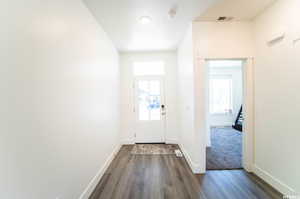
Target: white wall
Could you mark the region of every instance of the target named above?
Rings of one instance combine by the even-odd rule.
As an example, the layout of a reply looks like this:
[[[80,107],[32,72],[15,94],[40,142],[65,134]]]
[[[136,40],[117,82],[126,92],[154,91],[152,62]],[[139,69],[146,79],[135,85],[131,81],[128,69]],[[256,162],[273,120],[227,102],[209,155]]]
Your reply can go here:
[[[196,173],[202,172],[204,169],[199,167],[201,161],[205,161],[205,157],[199,155],[200,147],[199,140],[195,131],[196,127],[195,120],[195,97],[195,80],[194,76],[195,72],[194,63],[194,49],[192,29],[192,25],[191,24],[184,38],[181,42],[178,48],[178,93],[179,121],[180,129],[179,136],[179,144],[187,159],[193,171]]]
[[[211,114],[210,112],[209,118],[209,122],[210,126],[230,126],[234,123],[241,106],[243,102],[242,103],[243,97],[243,81],[242,76],[243,78],[242,70],[242,66],[240,67],[232,67],[228,66],[230,67],[210,67],[209,70],[210,77],[216,75],[228,75],[232,77],[232,101],[233,109],[232,114]]]
[[[1,22],[0,41],[0,111],[0,198],[11,199],[54,199],[58,197],[62,199],[71,199],[78,198],[118,144],[119,118],[119,77],[118,54],[107,36],[80,0],[55,0],[47,1],[29,0],[25,1],[9,0],[0,9]]]
[[[134,105],[134,96],[133,83],[134,85],[133,66],[134,62],[148,62],[163,61],[165,64],[165,93],[166,113],[167,111],[166,120],[166,143],[178,143],[178,133],[177,90],[177,56],[176,52],[172,51],[164,51],[160,52],[150,52],[128,53],[122,53],[120,57],[121,73],[121,140],[123,144],[134,144],[135,124],[135,116],[133,111]]]
[[[186,152],[190,163],[196,173],[205,173],[206,151],[206,146],[210,146],[208,133],[209,131],[209,125],[205,122],[208,117],[207,75],[208,71],[206,65],[206,59],[219,59],[242,58],[253,57],[253,52],[252,43],[253,39],[251,22],[230,22],[226,23],[212,22],[194,22],[188,31],[184,39],[179,46],[178,51],[178,62],[179,66],[178,75],[180,104],[180,122],[181,126],[180,131],[180,143],[182,147]]]
[[[193,30],[195,46],[196,55],[198,59],[216,58],[219,59],[242,58],[253,57],[253,36],[251,22],[244,21],[246,22],[193,22]]]
[[[300,74],[299,63],[300,42],[292,42],[300,37],[300,26],[296,19],[300,17],[299,11],[300,3],[298,0],[277,1],[277,2],[252,22],[231,22],[227,23],[207,22],[195,22],[193,29],[196,58],[195,71],[195,78],[204,84],[205,80],[205,72],[201,71],[203,66],[205,66],[205,58],[245,58],[254,56],[255,108],[255,136],[254,152],[255,156],[254,165],[254,172],[283,193],[300,193],[299,169],[300,159],[298,158],[299,125],[297,124],[299,116],[300,108],[299,104],[300,98],[299,92],[297,92]],[[285,31],[285,38],[271,45],[267,45],[267,41],[277,34]],[[195,95],[203,95],[206,89],[202,89],[199,94],[196,91]],[[191,85],[187,90],[193,87],[197,85]],[[205,134],[200,131],[200,135],[205,136]],[[199,101],[194,101],[196,106]],[[204,152],[200,151],[200,156]]]
[[[300,0],[280,0],[254,20],[255,40],[255,168],[257,173],[284,193],[293,192],[300,193],[300,160],[299,155],[300,147],[299,143],[300,137],[300,128],[299,124],[300,112],[300,108],[299,104],[300,100],[299,86],[300,68],[300,42],[293,43],[294,39],[300,38],[300,24],[298,20],[300,17],[299,7],[300,9]],[[272,35],[278,34],[278,32],[285,32],[285,38],[270,46],[266,42],[272,38]]]

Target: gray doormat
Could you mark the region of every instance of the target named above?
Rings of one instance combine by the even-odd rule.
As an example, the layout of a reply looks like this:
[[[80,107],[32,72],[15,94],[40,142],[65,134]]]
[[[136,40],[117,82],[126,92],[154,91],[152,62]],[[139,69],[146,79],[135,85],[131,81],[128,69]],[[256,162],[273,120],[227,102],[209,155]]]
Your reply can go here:
[[[175,154],[175,150],[179,148],[175,145],[169,144],[135,144],[131,152],[132,155],[168,155]]]

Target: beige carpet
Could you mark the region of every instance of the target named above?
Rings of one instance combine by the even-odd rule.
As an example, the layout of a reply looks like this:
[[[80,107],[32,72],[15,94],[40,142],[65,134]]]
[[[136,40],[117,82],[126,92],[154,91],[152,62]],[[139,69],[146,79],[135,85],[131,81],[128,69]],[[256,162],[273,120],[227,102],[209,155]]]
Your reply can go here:
[[[135,144],[131,152],[131,154],[136,155],[166,155],[175,154],[175,152],[174,151],[179,148],[178,147],[177,145],[167,144]]]

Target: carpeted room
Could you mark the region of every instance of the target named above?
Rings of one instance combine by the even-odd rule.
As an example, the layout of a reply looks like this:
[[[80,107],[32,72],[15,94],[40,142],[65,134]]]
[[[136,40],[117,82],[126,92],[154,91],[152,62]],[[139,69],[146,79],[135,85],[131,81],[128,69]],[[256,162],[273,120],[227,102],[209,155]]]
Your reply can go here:
[[[213,60],[208,62],[209,71],[208,75],[209,83],[209,101],[208,99],[209,105],[209,131],[207,135],[209,138],[207,145],[206,156],[206,166],[207,170],[217,170],[238,169],[242,169],[242,156],[243,136],[242,132],[243,114],[242,110],[243,98],[243,77],[242,73],[243,67],[243,60]]]

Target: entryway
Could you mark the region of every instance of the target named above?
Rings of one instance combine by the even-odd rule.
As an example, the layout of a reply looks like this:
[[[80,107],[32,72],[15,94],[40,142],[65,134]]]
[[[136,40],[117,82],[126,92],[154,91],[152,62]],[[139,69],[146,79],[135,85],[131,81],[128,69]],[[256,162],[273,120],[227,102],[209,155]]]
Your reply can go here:
[[[242,111],[243,99],[243,60],[209,60],[207,62],[209,71],[208,74],[209,85],[208,94],[209,109],[207,114],[208,116],[208,124],[209,128],[207,136],[208,136],[206,155],[206,170],[213,170],[236,169],[242,169],[243,139],[242,129],[243,121]]]

